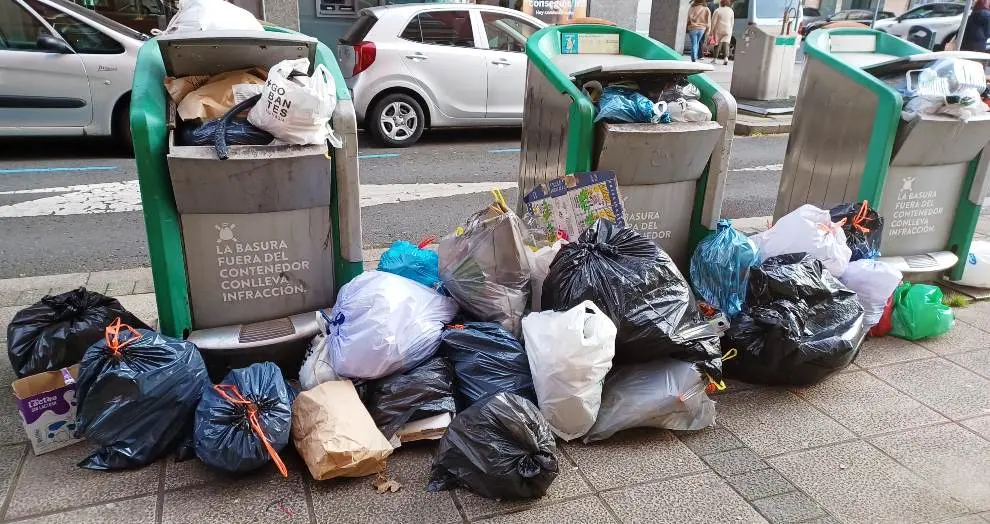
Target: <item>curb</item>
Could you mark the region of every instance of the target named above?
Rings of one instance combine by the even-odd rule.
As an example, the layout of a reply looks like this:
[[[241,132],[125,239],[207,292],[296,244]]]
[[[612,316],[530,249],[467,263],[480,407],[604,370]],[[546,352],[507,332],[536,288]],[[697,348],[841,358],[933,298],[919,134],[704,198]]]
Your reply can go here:
[[[792,127],[790,118],[777,120],[778,119],[753,117],[752,119],[748,118],[743,121],[737,120],[735,124],[734,133],[735,136],[747,136],[777,134],[786,134],[790,132]]]

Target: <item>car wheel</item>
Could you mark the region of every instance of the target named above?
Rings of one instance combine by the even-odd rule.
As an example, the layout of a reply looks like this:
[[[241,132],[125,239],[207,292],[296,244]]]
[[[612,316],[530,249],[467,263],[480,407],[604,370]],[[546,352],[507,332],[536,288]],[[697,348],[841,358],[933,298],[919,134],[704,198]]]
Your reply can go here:
[[[407,147],[417,142],[423,133],[425,126],[425,117],[423,109],[417,100],[410,96],[402,93],[395,93],[382,98],[375,106],[368,119],[366,125],[370,132],[383,144],[388,147]]]
[[[124,152],[129,155],[133,154],[133,145],[129,114],[129,105],[130,101],[126,100],[117,107],[113,122],[113,138]]]

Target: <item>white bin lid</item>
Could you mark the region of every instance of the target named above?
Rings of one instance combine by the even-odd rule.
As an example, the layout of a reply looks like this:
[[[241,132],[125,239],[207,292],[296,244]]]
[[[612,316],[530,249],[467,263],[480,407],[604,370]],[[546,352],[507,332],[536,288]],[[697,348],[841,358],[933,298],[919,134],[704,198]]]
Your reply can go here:
[[[157,36],[167,76],[179,77],[198,75],[211,75],[227,71],[257,67],[267,70],[282,60],[304,58],[310,59],[310,74],[315,66],[317,39],[304,35],[263,31],[203,31]]]
[[[604,79],[620,77],[653,77],[674,74],[680,74],[691,75],[714,70],[713,65],[696,62],[691,62],[680,60],[658,60],[636,59],[637,60],[608,64],[602,64],[576,71],[570,75],[579,82],[596,79]]]

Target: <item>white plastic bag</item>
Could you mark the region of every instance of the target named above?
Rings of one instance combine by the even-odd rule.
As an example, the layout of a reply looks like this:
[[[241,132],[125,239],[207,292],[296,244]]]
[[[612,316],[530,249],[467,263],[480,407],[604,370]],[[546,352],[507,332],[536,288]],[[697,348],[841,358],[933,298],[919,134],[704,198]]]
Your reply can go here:
[[[850,261],[852,254],[846,243],[845,234],[840,226],[832,223],[829,211],[820,209],[810,204],[806,204],[780,218],[769,230],[755,236],[755,241],[758,246],[761,262],[778,255],[804,252],[822,262],[825,268],[835,277],[841,277]]]
[[[543,247],[536,251],[531,253],[530,263],[531,273],[531,279],[530,281],[532,290],[531,309],[534,313],[542,310],[541,303],[543,283],[549,272],[549,267],[555,256],[560,250],[562,245],[567,244],[567,240],[557,240],[552,245]]]
[[[615,369],[604,383],[601,405],[596,422],[582,440],[586,443],[607,439],[619,431],[639,427],[649,427],[683,431],[698,430],[715,424],[715,403],[706,395],[706,382],[692,363],[665,358],[646,363],[626,365]]]
[[[990,242],[982,240],[973,240],[971,244],[962,276],[958,283],[962,285],[985,288],[990,288]]]
[[[264,31],[263,25],[248,11],[224,0],[180,0],[179,9],[166,28],[160,34],[168,34],[199,31],[226,30],[249,30]]]
[[[334,371],[327,347],[327,341],[326,330],[329,320],[323,310],[316,313],[317,321],[320,326],[320,332],[312,340],[299,373],[299,380],[302,390],[309,390],[324,382],[342,380]]]
[[[310,63],[307,58],[285,60],[270,68],[259,102],[248,112],[248,122],[266,131],[283,142],[297,145],[320,144],[328,140],[334,148],[341,147],[342,142],[333,132],[330,122],[337,103],[335,83],[329,71],[321,64],[317,65],[312,76],[306,76]]]
[[[523,318],[522,325],[526,349],[539,407],[556,434],[565,440],[572,440],[585,434],[594,424],[600,407],[603,379],[610,369],[615,350],[616,326],[592,301],[586,301],[565,312],[547,311],[532,313]]]
[[[336,302],[329,316],[330,322],[327,328],[327,348],[333,371],[346,378],[374,379],[409,370],[432,356],[438,347],[444,325],[452,320],[458,311],[455,301],[410,279],[389,273],[370,271],[361,274],[341,288]]]
[[[704,122],[711,121],[713,116],[710,110],[699,100],[681,98],[668,103],[667,110],[673,122]]]
[[[861,259],[850,263],[840,281],[847,287],[857,293],[857,298],[864,310],[864,327],[867,329],[879,323],[882,316],[887,302],[902,279],[902,273],[889,264],[877,260]]]

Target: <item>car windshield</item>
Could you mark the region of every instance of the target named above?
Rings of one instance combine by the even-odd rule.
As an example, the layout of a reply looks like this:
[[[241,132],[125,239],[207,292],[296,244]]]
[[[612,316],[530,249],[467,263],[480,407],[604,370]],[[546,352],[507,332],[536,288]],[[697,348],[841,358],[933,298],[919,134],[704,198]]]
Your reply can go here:
[[[784,17],[784,13],[786,9],[799,7],[799,3],[794,0],[755,0],[755,18],[769,18],[780,19]]]
[[[905,19],[913,19],[924,18],[933,16],[936,9],[935,6],[927,5],[929,6],[922,6],[904,14],[902,18]]]
[[[139,40],[148,40],[149,36],[142,33],[89,9],[65,0],[48,0],[57,6],[78,16],[106,27],[131,38]]]

